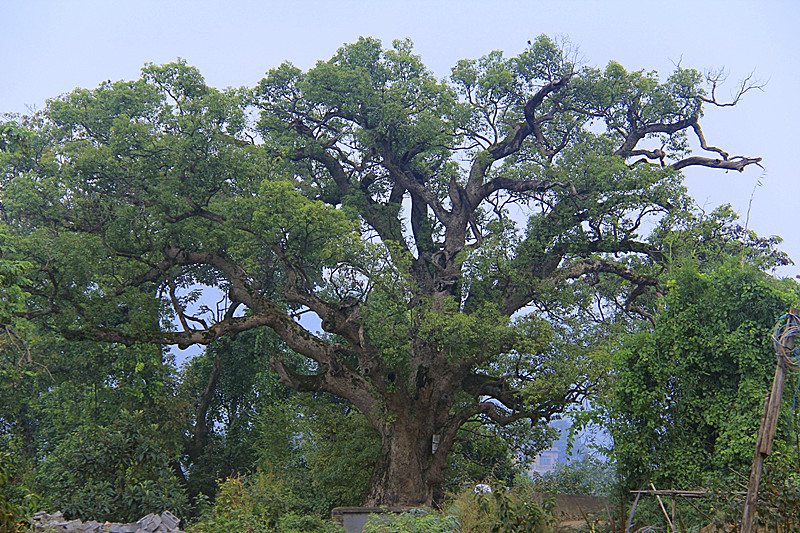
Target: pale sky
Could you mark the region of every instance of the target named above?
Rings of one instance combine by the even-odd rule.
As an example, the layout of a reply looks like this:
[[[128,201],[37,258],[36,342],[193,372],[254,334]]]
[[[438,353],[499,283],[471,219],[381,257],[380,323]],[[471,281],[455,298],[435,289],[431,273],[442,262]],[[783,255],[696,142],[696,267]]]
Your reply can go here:
[[[750,73],[767,83],[764,92],[752,92],[735,108],[708,109],[702,125],[708,142],[735,155],[762,156],[765,170],[750,165],[744,173],[697,169],[687,173],[687,184],[699,204],[709,211],[721,203],[731,203],[744,219],[752,195],[749,227],[764,235],[780,234],[785,240],[783,248],[800,264],[800,233],[796,211],[800,186],[794,159],[799,150],[795,127],[800,124],[800,2],[785,0],[738,1],[734,0],[689,1],[555,0],[366,1],[346,0],[329,1],[103,0],[0,0],[0,113],[41,109],[47,99],[79,87],[94,88],[103,80],[136,79],[145,62],[166,63],[180,57],[200,69],[209,86],[255,86],[267,70],[287,60],[304,70],[331,57],[338,47],[362,36],[374,36],[389,45],[394,38],[412,38],[417,52],[438,77],[445,77],[459,58],[478,58],[493,50],[504,50],[508,56],[519,53],[529,40],[542,33],[565,38],[580,49],[585,64],[601,68],[614,59],[630,70],[656,70],[666,75],[676,63],[701,70],[725,68],[729,73],[729,90]],[[800,273],[798,266],[780,271],[783,276]]]

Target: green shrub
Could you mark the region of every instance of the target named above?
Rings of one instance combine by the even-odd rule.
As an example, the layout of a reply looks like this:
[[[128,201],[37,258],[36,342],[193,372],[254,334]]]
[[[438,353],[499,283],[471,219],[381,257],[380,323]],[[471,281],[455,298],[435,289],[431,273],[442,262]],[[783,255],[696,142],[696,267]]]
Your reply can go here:
[[[383,515],[372,515],[362,531],[365,533],[454,533],[459,530],[456,518],[452,516],[447,516],[437,512],[420,510],[400,514],[395,516]]]
[[[342,530],[329,521],[310,515],[298,515],[295,510],[301,503],[284,482],[273,474],[260,470],[249,476],[240,476],[232,477],[220,482],[214,504],[191,529],[195,533],[226,533],[233,532],[266,533],[325,533]]]
[[[493,521],[493,517],[485,513],[480,506],[481,496],[475,493],[472,485],[469,485],[451,497],[451,501],[447,510],[448,514],[455,517],[459,525],[458,533],[485,533],[489,530]]]
[[[26,521],[22,512],[19,506],[12,502],[10,497],[13,474],[10,452],[0,453],[0,533],[18,533],[24,529],[26,525]]]
[[[549,531],[554,520],[553,513],[554,503],[550,500],[541,505],[532,500],[531,496],[506,490],[502,487],[496,487],[493,493],[479,495],[479,503],[481,511],[484,515],[491,518],[490,533],[535,533]]]
[[[299,515],[294,513],[290,513],[280,517],[278,531],[281,533],[335,533],[345,531],[341,527],[329,520],[325,520],[315,516],[305,515]]]
[[[500,483],[494,483],[493,492],[476,494],[473,486],[465,487],[458,493],[452,496],[446,513],[456,520],[458,533],[514,533],[519,532],[536,533],[549,531],[554,520],[553,512],[554,502],[547,500],[541,504],[536,503],[530,490],[517,487],[507,489]]]
[[[552,494],[562,494],[609,495],[614,485],[614,473],[612,465],[601,461],[595,458],[587,456],[579,460],[564,464],[558,464],[554,470],[541,474],[536,473],[532,478],[521,477],[516,480],[518,485],[537,492]]]
[[[56,447],[37,474],[36,482],[47,496],[44,504],[53,509],[60,509],[66,516],[87,520],[131,522],[149,513],[158,513],[167,510],[182,516],[187,508],[187,498],[174,472],[169,466],[170,456],[160,443],[160,432],[158,426],[144,423],[142,412],[128,412],[123,410],[115,423],[109,426],[82,426]]]

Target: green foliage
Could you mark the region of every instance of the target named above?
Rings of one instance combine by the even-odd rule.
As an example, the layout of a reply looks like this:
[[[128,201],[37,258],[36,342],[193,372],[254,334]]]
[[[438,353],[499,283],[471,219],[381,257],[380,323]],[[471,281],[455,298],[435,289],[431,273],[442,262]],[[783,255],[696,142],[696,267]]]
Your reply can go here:
[[[776,525],[788,531],[797,531],[800,527],[800,462],[800,450],[796,449],[780,453],[776,453],[770,457],[765,467],[759,488],[759,496],[756,508],[757,516],[756,526],[760,525],[766,528]],[[718,513],[716,519],[722,519],[728,518]]]
[[[345,403],[329,397],[314,399],[305,398],[299,402],[298,416],[293,427],[298,451],[302,456],[308,475],[305,487],[298,487],[297,492],[303,495],[317,513],[325,515],[335,506],[357,506],[363,503],[372,473],[381,448],[380,438],[364,417]]]
[[[36,480],[48,506],[61,510],[67,516],[88,520],[131,522],[151,512],[167,509],[181,516],[187,511],[187,498],[170,465],[175,458],[170,456],[163,446],[164,440],[157,425],[145,423],[142,412],[129,412],[124,410],[119,412],[119,419],[110,425],[82,426],[58,445],[45,461]]]
[[[10,325],[14,314],[24,312],[26,308],[25,301],[31,296],[21,287],[31,282],[25,274],[32,266],[31,262],[10,260],[4,258],[13,255],[14,250],[8,243],[9,238],[8,229],[5,224],[0,224],[0,326]]]
[[[771,332],[778,318],[797,302],[797,287],[789,280],[775,280],[748,266],[727,263],[709,271],[699,271],[690,263],[676,270],[665,299],[665,310],[657,319],[654,331],[640,333],[626,340],[614,355],[615,367],[613,407],[610,413],[611,429],[621,477],[630,488],[640,488],[653,481],[658,486],[701,487],[710,476],[725,476],[729,469],[745,472],[752,458],[755,435],[765,396],[769,389],[775,366]]]
[[[446,472],[445,490],[456,493],[465,486],[474,486],[476,480],[494,480],[511,487],[524,486],[527,478],[524,465],[527,460],[531,460],[552,444],[557,434],[553,428],[546,424],[531,425],[528,421],[511,424],[501,428],[481,424],[476,421],[466,423],[462,428],[452,451]]]
[[[21,338],[0,337],[0,454],[9,453],[14,457],[14,482],[7,496],[30,513],[46,508],[51,511],[61,508],[64,512],[90,519],[124,516],[135,520],[150,512],[170,508],[180,512],[186,512],[186,501],[173,470],[165,464],[180,457],[179,441],[183,432],[182,409],[173,394],[172,370],[158,347],[125,347],[94,343],[68,342],[49,331],[36,321],[17,322],[15,329]],[[150,424],[158,424],[158,430],[151,429]]]
[[[267,357],[253,357],[253,351],[274,350],[277,344],[274,336],[259,332],[241,335],[235,339],[222,339],[210,345],[206,351],[187,361],[180,374],[179,398],[188,403],[195,418],[203,416],[204,420],[195,420],[195,424],[205,423],[205,433],[197,436],[198,427],[189,428],[186,468],[190,495],[205,494],[213,499],[218,479],[253,472],[261,461],[265,461],[278,472],[289,466],[297,458],[291,451],[293,412],[283,407],[292,401],[290,392],[277,382],[277,377],[269,370]],[[207,401],[205,414],[198,412],[202,401]]]
[[[489,470],[510,478],[510,453],[535,453],[550,438],[542,424],[600,388],[612,365],[609,349],[622,334],[636,328],[633,317],[656,312],[656,279],[673,258],[693,255],[702,263],[743,243],[742,260],[766,268],[785,260],[770,241],[734,227],[730,211],[697,221],[677,169],[689,153],[686,132],[697,125],[704,101],[699,72],[681,68],[663,79],[655,72],[629,72],[613,61],[605,69],[579,68],[561,44],[541,35],[522,54],[509,58],[499,51],[458,63],[448,80],[437,80],[405,40],[386,48],[375,38],[361,38],[305,72],[287,63],[270,71],[255,89],[216,90],[185,61],[145,66],[139,80],[110,82],[52,99],[42,113],[0,125],[3,225],[0,229],[0,323],[4,328],[0,382],[0,446],[23,451],[28,466],[57,485],[71,503],[85,465],[75,454],[81,446],[95,454],[109,489],[96,496],[102,513],[123,492],[131,509],[152,496],[130,495],[145,480],[173,489],[162,463],[182,464],[191,496],[214,493],[214,480],[263,466],[286,483],[303,507],[318,512],[364,496],[369,466],[396,442],[411,448],[387,457],[414,457],[403,465],[416,482],[375,475],[396,487],[373,492],[414,504],[439,491],[450,445],[481,468],[450,463],[453,481]],[[679,360],[687,394],[706,391],[691,379],[705,370],[715,378],[731,378],[725,367],[702,369],[701,349],[716,325],[728,327],[741,312],[731,301],[704,315],[676,317],[699,326],[674,337],[662,323],[664,342],[636,336],[612,364],[649,372],[643,352]],[[106,448],[130,430],[113,417],[118,408],[143,412],[140,443],[158,465],[109,478]],[[653,398],[635,397],[637,376],[620,371],[618,397],[649,439],[669,422],[647,426]],[[161,352],[144,349],[139,343],[210,346],[182,375],[182,388],[174,394],[176,376]],[[757,366],[745,346],[760,330],[748,326],[730,331],[724,346],[746,372]],[[219,515],[247,527],[280,527],[275,517],[249,512]],[[717,454],[726,465],[735,463],[743,436],[730,430]],[[315,395],[308,403],[279,390],[279,381]],[[756,382],[746,380],[739,391],[745,402],[755,398]],[[216,308],[203,298],[208,286],[223,293]],[[435,457],[427,442],[441,435],[442,453]],[[306,324],[307,312],[320,318],[320,328]],[[164,431],[160,440],[147,432],[153,423]],[[692,428],[712,427],[688,415]],[[679,400],[667,390],[662,405]],[[427,494],[404,494],[410,485]],[[76,344],[87,338],[107,345]],[[723,246],[708,246],[720,234]]]
[[[489,529],[490,533],[516,533],[548,531],[554,520],[552,513],[555,503],[546,500],[541,506],[528,497],[508,491],[501,485],[495,487],[492,493],[480,495],[479,505],[482,513],[493,518]]]
[[[5,122],[0,122],[0,161],[4,156],[4,154],[20,154],[24,153],[32,148],[33,142],[35,136],[33,131],[18,123],[17,121],[12,120]]]
[[[798,456],[795,449],[788,453],[778,452],[768,458],[762,475],[756,507],[755,527],[759,529],[793,532],[798,530],[800,515],[800,482],[798,478]],[[706,528],[712,531],[729,531],[732,524],[737,524],[741,521],[743,509],[743,496],[742,487],[748,478],[740,476],[738,485],[720,475],[709,481],[706,487],[710,492],[706,498],[693,500],[691,505],[684,499],[678,499],[676,503],[676,515],[679,526],[686,530]],[[663,512],[655,498],[642,498],[636,510],[634,528],[649,526],[667,526]]]
[[[303,532],[316,533],[331,533],[342,530],[328,521],[312,516],[298,515],[294,511],[297,501],[294,495],[284,482],[273,474],[262,471],[258,471],[248,477],[234,477],[221,481],[213,508],[190,528],[194,533],[224,533],[232,531],[289,533]]]
[[[455,517],[443,515],[435,512],[428,512],[420,510],[401,514],[395,516],[385,515],[372,515],[362,531],[366,533],[453,533],[459,530]]]
[[[798,472],[800,456],[795,448],[787,453],[778,452],[770,456],[766,461],[760,484],[756,510],[755,527],[772,528],[793,532],[800,529],[800,479]],[[714,525],[721,529],[727,524],[736,523],[741,520],[742,510],[742,500],[741,493],[732,489],[729,483],[717,481],[710,487],[713,491],[708,501],[708,513]]]
[[[476,494],[471,486],[464,488],[450,497],[447,507],[439,512],[422,509],[396,515],[373,515],[363,530],[370,533],[421,533],[429,531],[443,533],[502,533],[543,532],[550,531],[554,520],[553,511],[554,503],[548,499],[541,505],[535,502],[530,494],[516,488],[508,489],[501,483],[497,483],[495,492],[488,494]]]
[[[518,478],[517,483],[536,492],[552,494],[576,494],[610,496],[616,481],[616,476],[612,465],[591,456],[586,456],[578,460],[566,463],[559,463],[552,471],[541,474],[535,473],[532,478]]]
[[[474,483],[470,483],[459,488],[459,490],[452,492],[448,499],[445,511],[448,515],[456,517],[459,533],[484,533],[488,531],[494,518],[483,511],[485,510],[481,504],[483,500],[481,495],[475,493],[474,488]]]
[[[786,254],[776,248],[783,240],[778,236],[760,237],[754,232],[743,227],[737,222],[739,218],[730,205],[722,205],[709,214],[698,214],[689,212],[677,213],[662,220],[652,239],[659,243],[671,262],[678,264],[690,258],[695,262],[700,270],[714,269],[733,258],[738,258],[740,262],[766,272],[780,266],[785,266],[793,263]]]
[[[221,483],[216,497],[211,520],[207,524],[209,531],[245,531],[272,530],[277,526],[280,516],[284,514],[291,504],[289,491],[273,476],[261,471],[248,478],[229,478]],[[205,530],[201,522],[197,529]]]
[[[13,462],[10,452],[0,452],[0,533],[21,533],[27,530],[29,516],[32,511],[31,506],[34,496],[28,493],[21,497],[24,492],[19,485],[18,472]]]
[[[447,479],[446,488],[452,491],[471,483],[475,480],[492,478],[511,484],[518,472],[519,467],[513,460],[514,455],[511,442],[515,439],[510,438],[494,428],[482,426],[476,422],[466,424],[453,450],[448,468],[445,473]],[[525,431],[522,439],[530,433]]]
[[[252,474],[259,468],[272,473],[295,494],[295,512],[323,516],[336,506],[362,504],[374,463],[380,451],[380,440],[363,416],[346,403],[330,395],[299,395],[281,385],[265,357],[253,357],[253,353],[277,349],[280,345],[272,334],[259,332],[242,334],[235,339],[221,339],[211,344],[206,352],[193,358],[184,369],[182,387],[193,402],[198,403],[216,364],[221,368],[206,415],[209,433],[204,449],[191,459],[187,472],[191,494],[202,493],[213,498],[218,479],[240,474]],[[307,371],[305,360],[288,354],[284,362],[298,372]]]

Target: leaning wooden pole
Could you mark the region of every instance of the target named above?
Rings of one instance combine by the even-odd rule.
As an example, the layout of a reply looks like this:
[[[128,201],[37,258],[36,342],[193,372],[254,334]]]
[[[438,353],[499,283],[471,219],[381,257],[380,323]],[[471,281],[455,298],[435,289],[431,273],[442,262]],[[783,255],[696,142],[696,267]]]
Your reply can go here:
[[[786,362],[788,357],[784,351],[790,352],[793,348],[793,335],[787,335],[784,340],[780,336],[780,325],[776,330],[776,350],[777,364],[771,392],[767,396],[759,430],[742,518],[741,533],[752,533],[756,510],[756,504],[758,497],[758,490],[764,461],[772,452],[774,438],[780,411],[780,407],[786,376]],[[791,308],[785,327],[800,327],[798,308]]]

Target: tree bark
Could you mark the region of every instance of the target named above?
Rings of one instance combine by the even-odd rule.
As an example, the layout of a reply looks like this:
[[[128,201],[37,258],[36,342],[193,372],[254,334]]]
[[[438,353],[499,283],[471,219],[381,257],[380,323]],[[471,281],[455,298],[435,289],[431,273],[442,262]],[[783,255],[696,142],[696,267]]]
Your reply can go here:
[[[365,506],[414,507],[423,506],[434,506],[441,501],[444,470],[447,464],[445,459],[452,444],[452,439],[446,438],[441,430],[437,429],[423,418],[405,416],[395,420],[381,432],[382,445],[381,456],[375,468]],[[434,442],[436,442],[436,450],[434,453]]]

